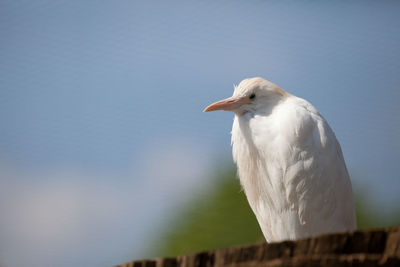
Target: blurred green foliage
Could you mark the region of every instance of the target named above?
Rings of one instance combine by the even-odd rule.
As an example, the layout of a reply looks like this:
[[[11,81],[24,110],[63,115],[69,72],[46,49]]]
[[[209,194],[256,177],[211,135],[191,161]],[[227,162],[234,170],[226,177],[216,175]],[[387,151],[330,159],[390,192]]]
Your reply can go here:
[[[355,204],[357,220],[357,225],[358,229],[363,229],[392,226],[400,225],[400,207],[397,205],[389,207],[383,205],[379,207],[379,206],[374,205],[374,199],[371,199],[368,194],[368,188],[359,186],[354,186],[353,184],[353,188],[359,189],[355,193]]]
[[[154,245],[150,254],[157,257],[174,256],[208,250],[238,245],[250,244],[256,242],[265,241],[255,217],[250,208],[244,193],[241,189],[240,184],[233,169],[228,169],[216,176],[212,185],[206,188],[199,194],[183,206],[183,208],[163,230],[164,232]],[[372,211],[368,201],[373,201],[368,199],[363,195],[356,195],[356,206],[358,225],[360,229],[385,226],[400,223],[400,212],[385,217],[381,214],[377,216],[378,211]]]
[[[264,240],[263,236],[256,219],[250,208],[244,193],[241,188],[239,181],[234,170],[230,169],[223,172],[215,178],[212,186],[206,187],[204,191],[196,196],[183,207],[183,211],[164,229],[166,231],[158,242],[153,255],[160,256],[173,256],[236,245],[248,244]]]

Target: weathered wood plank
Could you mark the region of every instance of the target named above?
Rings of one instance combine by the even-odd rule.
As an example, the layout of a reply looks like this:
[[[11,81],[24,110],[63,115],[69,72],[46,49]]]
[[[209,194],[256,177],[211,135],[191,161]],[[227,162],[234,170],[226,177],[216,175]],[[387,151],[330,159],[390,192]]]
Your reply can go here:
[[[268,244],[264,243],[256,244],[248,246],[234,247],[199,253],[179,256],[175,258],[162,258],[154,260],[150,260],[134,261],[117,266],[120,267],[246,267],[252,267],[271,266],[275,267],[288,266],[324,266],[328,267],[339,266],[400,266],[400,227],[394,227],[390,228],[376,229],[365,231],[358,231],[350,233],[340,233],[325,235],[313,238],[295,241],[288,241]]]

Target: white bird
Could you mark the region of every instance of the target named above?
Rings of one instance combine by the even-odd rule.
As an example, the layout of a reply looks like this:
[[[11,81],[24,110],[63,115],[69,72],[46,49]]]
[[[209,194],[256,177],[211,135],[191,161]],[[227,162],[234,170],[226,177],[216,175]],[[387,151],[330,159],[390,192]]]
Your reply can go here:
[[[356,229],[356,221],[351,183],[340,146],[332,130],[326,121],[310,103],[285,91],[269,81],[257,77],[243,80],[234,90],[233,96],[209,105],[203,112],[218,110],[233,111],[235,114],[231,138],[233,158],[237,166],[239,178],[250,205],[258,221],[267,242],[275,242],[285,240],[294,240],[331,232],[352,231]]]

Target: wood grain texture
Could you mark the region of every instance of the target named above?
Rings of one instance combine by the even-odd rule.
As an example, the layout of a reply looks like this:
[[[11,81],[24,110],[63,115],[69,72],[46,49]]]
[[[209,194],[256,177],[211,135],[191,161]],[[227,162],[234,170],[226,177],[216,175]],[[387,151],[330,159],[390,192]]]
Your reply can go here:
[[[394,227],[364,231],[357,231],[350,233],[342,233],[323,235],[318,237],[296,241],[288,241],[268,244],[264,243],[256,244],[248,246],[234,247],[199,253],[180,256],[175,258],[163,258],[151,260],[134,261],[117,266],[120,267],[243,267],[247,266],[252,267],[271,266],[275,267],[288,266],[391,266],[400,266],[400,227]]]

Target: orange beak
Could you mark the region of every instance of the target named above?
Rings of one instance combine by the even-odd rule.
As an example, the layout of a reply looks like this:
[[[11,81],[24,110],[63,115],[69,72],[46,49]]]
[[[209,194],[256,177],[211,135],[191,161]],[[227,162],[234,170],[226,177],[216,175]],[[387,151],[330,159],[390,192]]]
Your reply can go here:
[[[211,111],[220,110],[231,111],[241,106],[242,105],[247,103],[246,98],[231,97],[226,99],[218,101],[210,105],[203,110],[203,112],[207,112]]]

